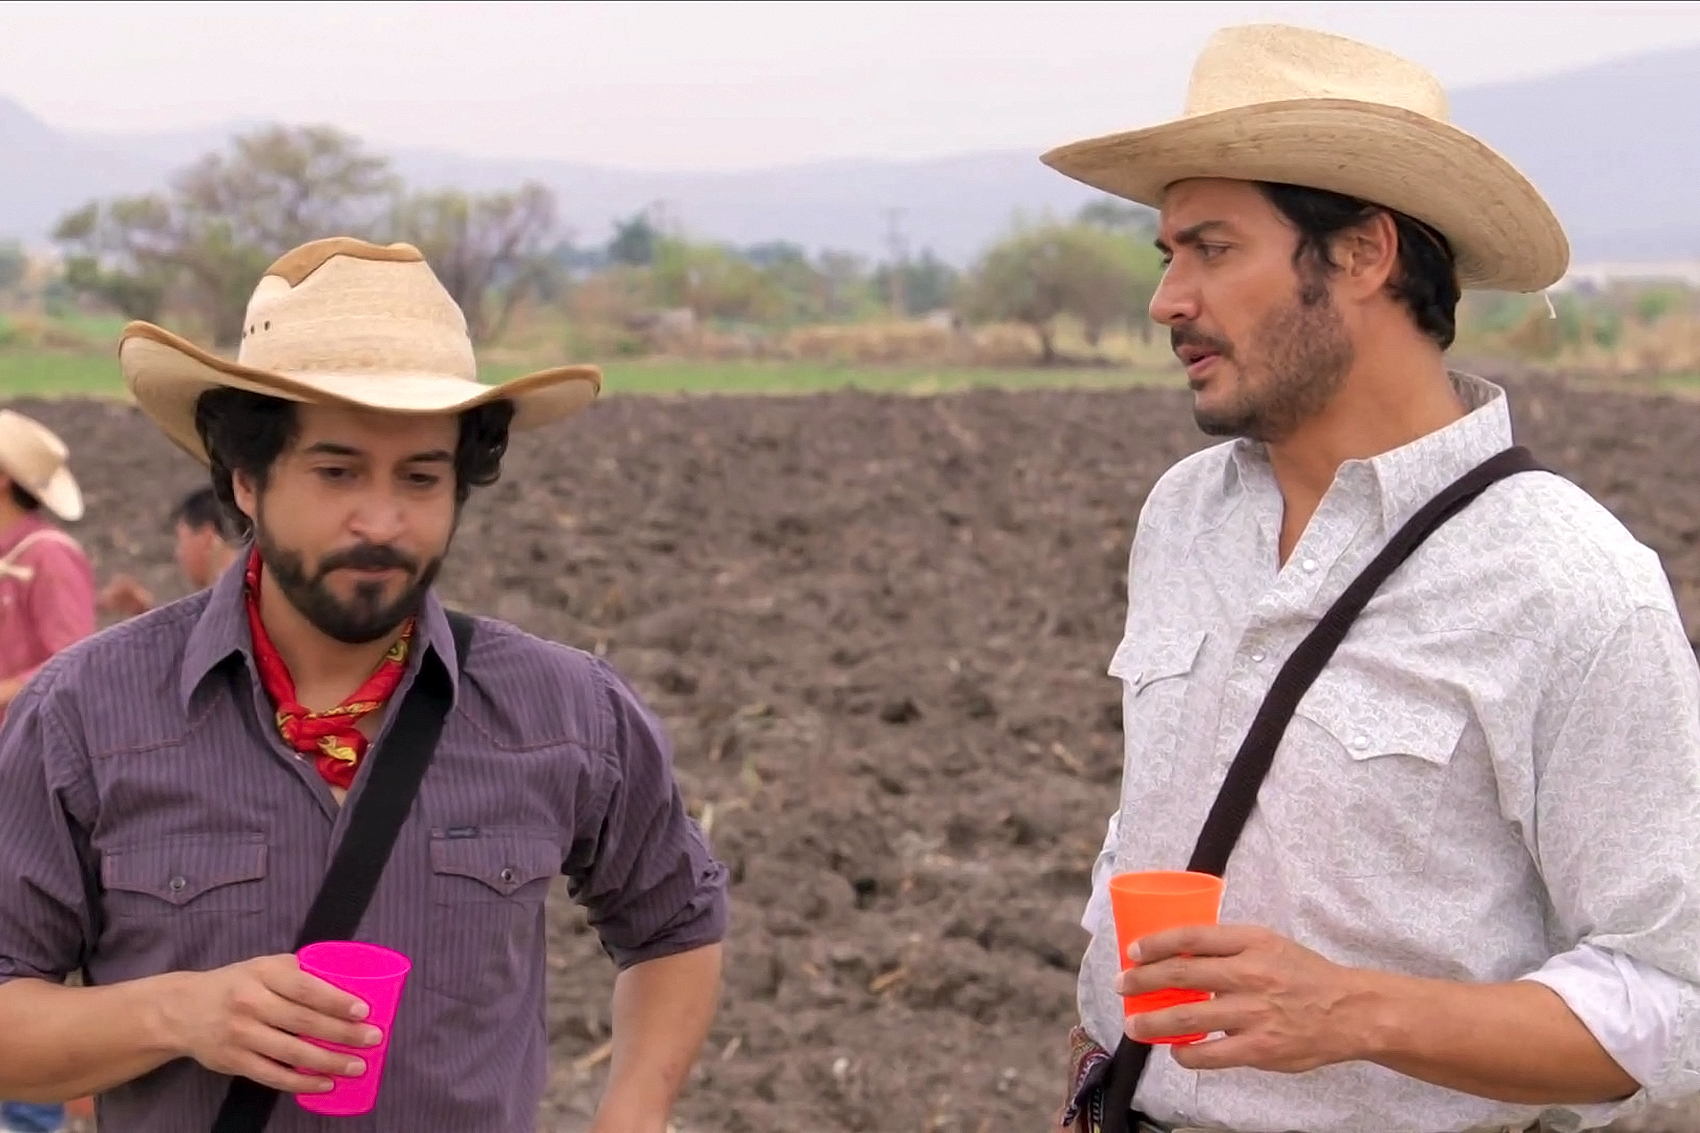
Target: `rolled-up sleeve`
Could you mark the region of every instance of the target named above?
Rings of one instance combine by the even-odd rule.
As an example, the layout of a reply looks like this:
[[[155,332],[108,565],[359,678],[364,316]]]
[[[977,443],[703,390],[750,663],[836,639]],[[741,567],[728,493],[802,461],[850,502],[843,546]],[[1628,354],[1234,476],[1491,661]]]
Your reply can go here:
[[[82,964],[93,932],[88,899],[87,855],[78,849],[86,844],[72,815],[78,801],[88,798],[79,778],[76,747],[45,693],[50,691],[51,674],[31,683],[13,704],[0,733],[0,871],[0,983],[23,977],[61,982]]]
[[[722,941],[728,922],[728,871],[715,857],[702,830],[688,814],[673,774],[670,744],[662,725],[629,685],[603,661],[592,668],[603,716],[598,781],[579,806],[567,872],[575,898],[585,906],[607,954],[622,968]]]
[[[1700,671],[1674,608],[1635,609],[1593,652],[1582,675],[1548,711],[1557,733],[1537,761],[1536,848],[1562,940],[1571,949],[1584,945],[1604,956],[1624,958],[1640,979],[1623,987],[1619,965],[1591,965],[1592,975],[1582,981],[1553,964],[1536,976],[1562,994],[1599,1041],[1645,1088],[1625,1105],[1584,1111],[1592,1120],[1613,1120],[1645,1102],[1679,1099],[1700,1090],[1700,840]]]

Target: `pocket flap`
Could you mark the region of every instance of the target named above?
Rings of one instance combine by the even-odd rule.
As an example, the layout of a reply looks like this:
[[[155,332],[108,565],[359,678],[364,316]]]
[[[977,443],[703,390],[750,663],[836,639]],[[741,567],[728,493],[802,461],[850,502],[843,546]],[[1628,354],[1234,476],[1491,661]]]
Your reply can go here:
[[[142,894],[182,907],[208,892],[227,885],[260,880],[266,876],[267,846],[261,834],[231,837],[197,837],[148,843],[103,852],[101,864],[101,880],[106,889]]]
[[[1124,680],[1137,689],[1159,680],[1187,675],[1192,670],[1207,634],[1203,631],[1173,632],[1155,638],[1125,637],[1116,650],[1108,670],[1109,675]]]
[[[559,838],[532,831],[518,831],[483,828],[471,831],[455,829],[433,832],[430,850],[431,866],[434,873],[468,878],[481,883],[502,896],[511,896],[526,884],[559,875],[563,862]]]
[[[1296,712],[1326,730],[1353,760],[1362,760],[1401,753],[1439,764],[1448,763],[1470,718],[1469,706],[1459,695],[1434,686],[1405,682],[1395,691],[1350,668],[1324,671],[1307,692]]]

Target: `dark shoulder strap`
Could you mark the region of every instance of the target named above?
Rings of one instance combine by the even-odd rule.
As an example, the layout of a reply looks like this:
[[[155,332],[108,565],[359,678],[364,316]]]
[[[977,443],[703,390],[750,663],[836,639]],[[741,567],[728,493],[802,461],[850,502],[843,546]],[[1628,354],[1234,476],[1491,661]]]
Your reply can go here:
[[[322,941],[351,939],[356,933],[436,749],[454,692],[442,669],[423,665],[399,708],[396,722],[372,758],[371,773],[355,804],[347,828],[294,943],[294,950]],[[245,1078],[234,1078],[213,1126],[213,1133],[262,1133],[277,1099],[277,1091]],[[466,666],[475,622],[471,618],[449,611],[457,669]]]
[[[1525,447],[1517,446],[1500,452],[1463,475],[1427,503],[1403,525],[1325,613],[1284,663],[1259,709],[1229,769],[1198,838],[1188,869],[1221,876],[1255,805],[1258,791],[1270,768],[1287,725],[1307,690],[1325,667],[1373,595],[1426,538],[1496,482],[1516,473],[1546,470]],[[1102,1133],[1126,1133],[1133,1096],[1152,1048],[1123,1037],[1111,1059],[1105,1087]]]

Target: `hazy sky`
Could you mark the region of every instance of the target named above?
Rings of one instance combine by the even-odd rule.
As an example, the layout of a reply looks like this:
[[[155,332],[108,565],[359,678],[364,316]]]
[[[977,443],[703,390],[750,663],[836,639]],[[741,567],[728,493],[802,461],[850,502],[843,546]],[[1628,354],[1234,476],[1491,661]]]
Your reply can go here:
[[[1660,47],[1700,43],[1700,3],[1002,3],[572,3],[13,3],[0,4],[0,89],[58,127],[129,131],[213,126],[235,118],[333,122],[384,146],[426,146],[475,154],[564,158],[641,168],[737,168],[836,157],[921,157],[996,148],[1041,148],[1074,138],[1154,122],[1177,111],[1193,56],[1211,30],[1224,24],[1262,20],[1299,23],[1355,36],[1402,53],[1433,69],[1449,86],[1525,77]]]

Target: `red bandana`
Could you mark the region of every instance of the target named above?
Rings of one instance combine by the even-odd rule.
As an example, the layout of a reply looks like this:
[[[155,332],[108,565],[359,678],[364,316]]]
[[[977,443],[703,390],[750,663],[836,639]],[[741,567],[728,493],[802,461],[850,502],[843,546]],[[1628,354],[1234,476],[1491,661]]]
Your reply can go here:
[[[269,638],[260,617],[259,604],[261,561],[257,548],[252,553],[246,569],[246,606],[257,668],[264,688],[277,710],[277,726],[284,741],[297,752],[315,757],[316,768],[323,779],[332,786],[348,790],[369,743],[355,725],[358,720],[382,707],[395,692],[404,674],[416,622],[409,617],[401,634],[371,677],[338,706],[323,712],[310,712],[296,700],[296,686],[284,661]]]

